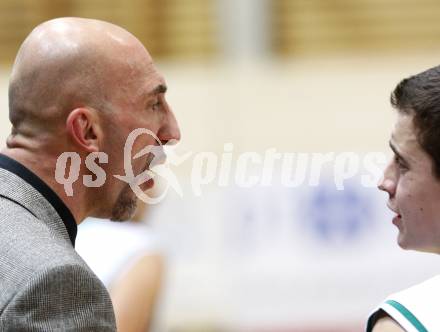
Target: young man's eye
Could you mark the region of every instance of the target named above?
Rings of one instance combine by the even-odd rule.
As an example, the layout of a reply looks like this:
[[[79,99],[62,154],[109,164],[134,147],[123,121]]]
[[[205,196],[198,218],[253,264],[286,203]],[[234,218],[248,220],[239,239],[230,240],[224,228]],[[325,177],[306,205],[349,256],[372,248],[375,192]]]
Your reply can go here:
[[[399,169],[403,170],[407,170],[408,168],[407,166],[402,160],[399,156],[395,155],[394,158],[394,162],[398,165]]]

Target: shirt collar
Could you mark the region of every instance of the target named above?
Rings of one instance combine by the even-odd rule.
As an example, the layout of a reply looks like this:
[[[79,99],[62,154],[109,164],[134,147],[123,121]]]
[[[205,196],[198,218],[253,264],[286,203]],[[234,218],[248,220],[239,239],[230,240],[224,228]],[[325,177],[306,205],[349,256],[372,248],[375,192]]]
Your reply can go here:
[[[62,220],[67,230],[72,245],[74,246],[77,233],[77,225],[71,212],[68,208],[56,193],[43,181],[35,174],[16,160],[10,158],[4,154],[0,154],[0,167],[15,174],[28,183],[42,195],[54,208]]]

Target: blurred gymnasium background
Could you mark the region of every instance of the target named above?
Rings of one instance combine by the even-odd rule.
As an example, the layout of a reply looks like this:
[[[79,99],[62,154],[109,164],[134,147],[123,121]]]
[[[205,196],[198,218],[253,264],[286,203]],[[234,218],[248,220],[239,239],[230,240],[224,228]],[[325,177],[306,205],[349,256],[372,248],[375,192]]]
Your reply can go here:
[[[232,161],[241,153],[251,151],[263,155],[271,148],[283,153],[330,153],[353,152],[361,156],[374,152],[386,153],[393,116],[388,100],[390,92],[402,78],[440,64],[440,2],[433,0],[61,0],[0,0],[0,137],[3,145],[9,131],[7,104],[7,84],[10,67],[20,44],[35,25],[54,16],[78,16],[102,19],[118,24],[135,34],[148,48],[169,86],[168,100],[181,124],[182,140],[177,151],[194,153],[184,163],[172,168],[182,187],[182,198],[171,188],[163,202],[150,207],[147,221],[160,236],[167,254],[167,275],[155,321],[156,331],[249,331],[346,332],[362,331],[367,314],[388,294],[439,273],[440,265],[436,256],[401,251],[396,244],[396,232],[385,206],[386,196],[373,187],[367,188],[360,185],[362,170],[346,183],[344,190],[336,190],[333,163],[329,163],[318,184],[286,187],[274,181],[268,185],[257,184],[249,188],[238,188],[231,179],[226,185],[219,185],[217,172],[212,182],[202,186],[201,195],[195,195],[191,186],[195,154],[212,151],[221,160],[227,143],[233,143]]]

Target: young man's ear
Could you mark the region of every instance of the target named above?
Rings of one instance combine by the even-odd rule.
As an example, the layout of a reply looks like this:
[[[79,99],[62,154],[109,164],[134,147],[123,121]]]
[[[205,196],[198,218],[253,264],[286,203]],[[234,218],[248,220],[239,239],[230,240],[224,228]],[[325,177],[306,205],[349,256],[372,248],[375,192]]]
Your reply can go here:
[[[66,122],[66,129],[74,143],[84,150],[86,152],[98,152],[100,149],[100,141],[102,137],[101,128],[100,129],[98,118],[95,110],[86,108],[75,108],[68,116]]]

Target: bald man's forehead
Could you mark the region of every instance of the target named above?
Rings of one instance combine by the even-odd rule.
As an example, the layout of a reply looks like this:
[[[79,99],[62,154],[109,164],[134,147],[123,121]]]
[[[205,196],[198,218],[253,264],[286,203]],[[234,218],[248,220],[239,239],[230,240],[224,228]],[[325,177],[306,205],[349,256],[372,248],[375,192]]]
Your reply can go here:
[[[150,57],[151,60],[147,62],[147,64],[145,70],[145,74],[144,74],[146,79],[149,80],[155,81],[159,81],[159,83],[165,83],[165,80],[163,76],[158,70],[153,62],[151,58]]]

